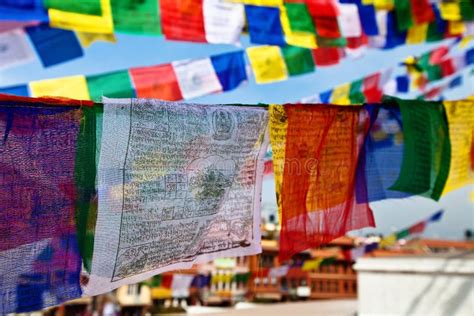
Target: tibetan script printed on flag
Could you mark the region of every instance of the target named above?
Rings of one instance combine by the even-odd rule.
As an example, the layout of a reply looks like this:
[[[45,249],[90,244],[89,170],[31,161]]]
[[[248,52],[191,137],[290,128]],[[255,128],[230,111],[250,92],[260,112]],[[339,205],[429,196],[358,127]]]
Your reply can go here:
[[[99,206],[90,279],[85,292],[90,295],[105,292],[124,284],[140,281],[158,273],[174,269],[189,268],[194,264],[222,257],[249,255],[260,252],[259,218],[261,181],[263,174],[263,159],[268,141],[266,130],[268,116],[266,108],[229,106],[212,106],[172,103],[154,100],[127,99],[121,100],[106,99],[104,106],[104,121],[98,172]]]

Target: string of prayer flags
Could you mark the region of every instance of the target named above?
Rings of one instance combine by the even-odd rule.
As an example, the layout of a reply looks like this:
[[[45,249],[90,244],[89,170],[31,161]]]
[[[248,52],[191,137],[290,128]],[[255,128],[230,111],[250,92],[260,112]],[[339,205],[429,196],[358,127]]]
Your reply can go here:
[[[18,30],[14,30],[0,33],[0,69],[3,69],[26,63],[31,62],[34,58],[34,53],[32,49],[28,44],[25,32],[21,29],[16,29]]]
[[[375,225],[372,213],[367,203],[359,204],[355,201],[355,175],[358,156],[363,135],[358,135],[357,131],[363,130],[368,118],[359,107],[346,108],[321,105],[317,107],[298,104],[284,107],[287,123],[285,145],[285,161],[291,161],[295,163],[284,165],[281,189],[281,193],[282,225],[280,236],[280,258],[284,260],[301,251],[327,242],[342,235],[351,230]],[[281,147],[280,140],[272,138],[272,148]],[[282,115],[277,111],[270,111],[271,115]]]
[[[206,262],[217,258],[251,255],[261,252],[260,237],[260,194],[263,171],[263,159],[268,142],[266,130],[269,116],[265,108],[259,107],[189,105],[183,106],[156,100],[125,99],[119,100],[105,99],[100,157],[98,167],[98,204],[97,221],[94,239],[94,253],[89,281],[85,289],[87,296],[109,291],[124,284],[139,282],[156,274],[175,269],[190,268],[194,263]]]
[[[75,167],[76,145],[82,113],[80,108],[68,106],[67,101],[58,103],[37,99],[0,97],[0,125],[2,129],[0,180],[2,189],[0,195],[1,206],[0,223],[2,234],[0,234],[0,270],[2,277],[0,281],[0,310],[5,313],[18,313],[29,312],[56,305],[81,296],[82,291],[79,282],[81,264],[74,222],[76,200]],[[50,163],[54,161],[62,163]]]
[[[422,195],[438,201],[442,193],[449,174],[451,146],[449,136],[449,131],[447,123],[445,110],[443,104],[438,102],[422,103],[392,98],[387,98],[386,102],[397,104],[400,108],[403,122],[404,146],[403,159],[399,177],[390,189],[415,194]]]
[[[470,158],[473,154],[474,120],[473,102],[465,101],[445,101],[444,105],[446,112],[449,129],[449,138],[451,143],[450,164],[449,176],[446,183],[443,193],[444,194],[469,184],[474,183],[474,167],[470,162]]]
[[[50,28],[47,24],[41,24],[39,25],[26,27],[25,30],[27,33],[35,50],[39,57],[44,67],[48,67],[83,56],[83,50],[76,36],[73,32],[54,28]]]

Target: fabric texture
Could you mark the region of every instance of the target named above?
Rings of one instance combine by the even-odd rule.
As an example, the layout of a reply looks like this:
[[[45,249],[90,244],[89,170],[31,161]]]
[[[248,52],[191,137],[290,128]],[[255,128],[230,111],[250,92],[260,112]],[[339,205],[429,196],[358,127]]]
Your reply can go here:
[[[98,172],[99,199],[92,265],[89,281],[85,290],[88,295],[103,293],[122,285],[141,281],[161,272],[190,267],[195,263],[204,262],[222,257],[233,257],[260,253],[260,194],[263,171],[263,158],[267,145],[266,131],[268,116],[266,109],[261,107],[213,106],[171,103],[154,100],[105,99],[103,125]]]
[[[81,109],[66,106],[35,103],[9,102],[0,99],[0,128],[1,132],[0,149],[0,215],[0,288],[0,309],[1,313],[28,312],[52,306],[81,296],[79,277],[81,264],[74,221],[76,190],[74,174],[77,136],[82,115]]]
[[[373,215],[367,203],[358,204],[355,199],[356,181],[356,169],[359,154],[368,126],[369,118],[360,107],[347,108],[321,105],[317,107],[309,105],[285,105],[285,111],[288,118],[286,140],[285,161],[281,193],[282,225],[280,236],[280,258],[284,260],[301,251],[326,243],[351,230],[374,225]]]

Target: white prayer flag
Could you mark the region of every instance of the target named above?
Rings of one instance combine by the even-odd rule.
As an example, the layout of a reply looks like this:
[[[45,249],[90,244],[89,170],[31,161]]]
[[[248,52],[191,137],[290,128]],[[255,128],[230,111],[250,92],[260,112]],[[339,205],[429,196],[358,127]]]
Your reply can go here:
[[[222,91],[223,89],[221,84],[210,59],[206,57],[206,59],[177,61],[172,63],[173,68],[175,72],[182,95],[184,99],[189,99]]]
[[[358,12],[358,8],[356,4],[339,4],[338,6],[340,14],[337,18],[340,30],[342,37],[360,37],[362,34],[362,28]]]
[[[139,282],[157,274],[173,270],[191,268],[193,264],[207,262],[218,258],[252,255],[261,252],[260,239],[260,202],[265,153],[268,143],[267,127],[268,115],[266,108],[213,105],[184,104],[148,99],[104,99],[103,128],[98,173],[98,210],[91,271],[88,284],[84,289],[85,295],[95,295],[109,291],[122,285]]]
[[[18,29],[14,30],[0,33],[0,69],[3,69],[30,62],[34,60],[34,52],[32,48],[29,44],[27,40],[27,36],[22,29]]]
[[[204,24],[207,42],[212,43],[231,44],[235,44],[239,42],[240,35],[244,26],[245,20],[244,11],[244,7],[242,4],[234,3],[230,3],[223,0],[203,0],[203,8]]]

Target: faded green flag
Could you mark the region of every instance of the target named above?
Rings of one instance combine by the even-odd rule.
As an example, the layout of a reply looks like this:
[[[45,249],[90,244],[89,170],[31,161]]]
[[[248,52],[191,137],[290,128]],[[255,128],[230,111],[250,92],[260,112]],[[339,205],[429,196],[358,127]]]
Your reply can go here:
[[[128,70],[123,70],[104,74],[89,76],[86,77],[87,84],[89,92],[90,98],[96,102],[101,101],[101,97],[103,96],[111,98],[131,98],[135,97],[135,93],[132,84]]]
[[[403,100],[395,98],[384,98],[384,103],[398,103],[402,114],[404,137],[404,146],[403,159],[399,177],[389,189],[404,192],[426,196],[435,200],[439,200],[447,180],[449,174],[451,146],[449,136],[449,132],[445,110],[442,102],[432,102],[413,100]]]
[[[120,32],[142,34],[161,34],[161,27],[159,9],[159,0],[111,0],[114,28]]]

